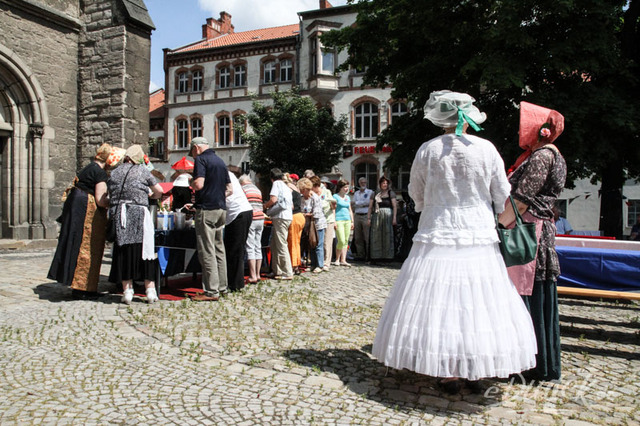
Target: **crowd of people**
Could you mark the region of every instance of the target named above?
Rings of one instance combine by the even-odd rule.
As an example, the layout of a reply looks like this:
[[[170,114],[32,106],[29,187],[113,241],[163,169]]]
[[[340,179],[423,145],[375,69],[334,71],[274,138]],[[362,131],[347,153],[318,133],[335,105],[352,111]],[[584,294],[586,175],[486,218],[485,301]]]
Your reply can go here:
[[[546,380],[560,379],[560,341],[556,282],[559,272],[555,243],[554,204],[564,185],[567,172],[565,161],[553,141],[563,132],[564,118],[558,112],[522,101],[520,108],[519,146],[525,151],[506,174],[502,158],[490,141],[467,133],[468,126],[479,132],[487,116],[479,111],[470,95],[441,90],[433,93],[424,108],[425,118],[444,130],[442,135],[424,143],[417,152],[410,173],[409,195],[412,207],[420,214],[412,245],[384,307],[373,344],[372,354],[387,366],[439,377],[444,390],[454,393],[484,377],[504,377],[524,371],[531,378]],[[351,254],[364,263],[394,259],[397,251],[398,198],[386,177],[379,178],[377,192],[367,187],[367,177],[358,178],[358,188],[351,188],[347,180],[332,181],[305,170],[303,177],[274,168],[270,172],[270,189],[266,198],[248,175],[234,176],[202,136],[191,140],[190,155],[194,158],[193,177],[185,181],[194,198],[181,196],[180,207],[193,212],[198,257],[202,268],[202,292],[192,298],[197,301],[215,301],[226,294],[258,282],[263,271],[267,279],[290,280],[305,270],[317,274],[338,267],[351,267]],[[98,148],[94,161],[80,171],[73,185],[66,191],[59,242],[48,277],[69,285],[77,297],[95,297],[106,236],[108,215],[113,221],[115,230],[110,281],[122,283],[124,304],[133,301],[133,281],[144,281],[147,302],[158,301],[155,286],[154,228],[148,200],[161,198],[163,190],[146,165],[142,148],[135,144],[125,151],[105,144]],[[512,227],[516,217],[509,196],[525,221],[535,223],[539,243],[536,259],[528,264],[506,268],[499,249],[495,214],[503,226]],[[263,232],[266,218],[270,224],[270,265],[263,262]]]

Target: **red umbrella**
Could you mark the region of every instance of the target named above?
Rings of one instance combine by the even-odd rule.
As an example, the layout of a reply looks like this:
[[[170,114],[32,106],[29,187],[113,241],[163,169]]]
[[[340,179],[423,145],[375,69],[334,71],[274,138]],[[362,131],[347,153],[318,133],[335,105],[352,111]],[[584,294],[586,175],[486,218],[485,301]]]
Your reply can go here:
[[[181,159],[172,165],[172,169],[177,170],[179,170],[192,171],[194,167],[194,163],[186,158],[187,157],[182,157],[182,159]]]

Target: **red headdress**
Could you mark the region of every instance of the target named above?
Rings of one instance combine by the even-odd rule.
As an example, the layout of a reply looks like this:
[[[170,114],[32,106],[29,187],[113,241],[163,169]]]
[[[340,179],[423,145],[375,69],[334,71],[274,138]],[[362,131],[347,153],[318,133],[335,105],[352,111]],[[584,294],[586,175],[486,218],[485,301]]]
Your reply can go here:
[[[508,173],[510,173],[518,167],[531,155],[533,146],[538,142],[543,140],[547,143],[551,143],[556,140],[564,130],[564,117],[557,111],[523,101],[520,104],[520,117],[519,146],[526,151],[519,156],[514,165],[510,168]]]

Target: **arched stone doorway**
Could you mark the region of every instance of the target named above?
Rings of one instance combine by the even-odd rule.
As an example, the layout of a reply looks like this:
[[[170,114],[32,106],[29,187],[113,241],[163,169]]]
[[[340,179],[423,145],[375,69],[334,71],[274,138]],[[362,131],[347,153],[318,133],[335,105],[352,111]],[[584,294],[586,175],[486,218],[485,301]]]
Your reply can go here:
[[[53,187],[53,174],[49,169],[49,142],[53,137],[53,130],[49,127],[47,110],[43,92],[35,76],[17,54],[0,43],[0,206],[0,238],[25,239],[55,238],[58,229],[49,217],[49,197],[48,190]]]

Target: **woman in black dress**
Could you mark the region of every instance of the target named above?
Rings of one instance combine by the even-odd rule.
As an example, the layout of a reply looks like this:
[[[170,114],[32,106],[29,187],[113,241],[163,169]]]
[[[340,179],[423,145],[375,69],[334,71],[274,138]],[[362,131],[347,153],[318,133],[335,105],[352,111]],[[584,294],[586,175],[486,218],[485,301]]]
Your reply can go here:
[[[109,204],[107,193],[107,175],[105,168],[116,165],[124,150],[116,151],[108,144],[103,144],[97,150],[94,160],[78,172],[71,187],[65,191],[65,200],[61,217],[61,229],[55,254],[47,277],[60,283],[70,285],[74,298],[96,298],[101,264],[104,251],[107,219],[106,208]]]

